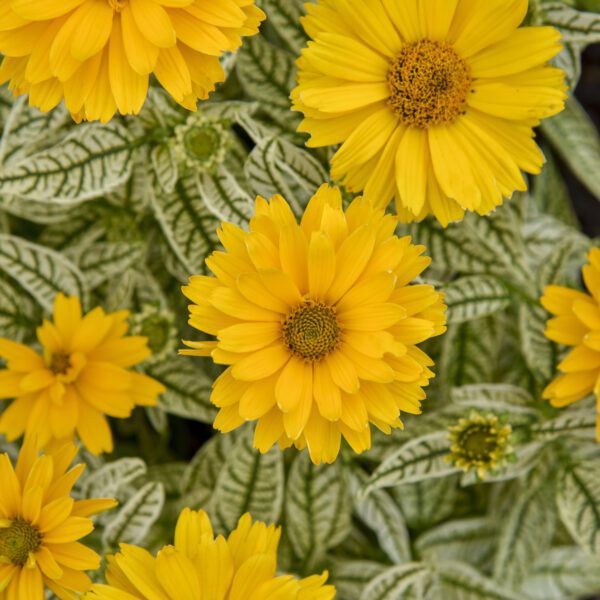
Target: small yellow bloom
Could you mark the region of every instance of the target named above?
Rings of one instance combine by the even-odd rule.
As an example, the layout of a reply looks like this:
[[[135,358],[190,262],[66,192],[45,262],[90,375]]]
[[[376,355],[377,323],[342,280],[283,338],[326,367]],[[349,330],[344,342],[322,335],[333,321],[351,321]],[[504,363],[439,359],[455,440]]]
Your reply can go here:
[[[39,456],[32,437],[27,436],[14,469],[7,453],[0,456],[0,600],[41,600],[45,598],[44,587],[49,588],[60,600],[71,600],[76,597],[74,592],[83,593],[91,587],[91,579],[82,571],[99,569],[100,558],[96,553],[78,541],[95,529],[89,516],[115,507],[117,503],[111,499],[90,499],[74,501],[70,496],[71,489],[83,471],[84,465],[80,464],[68,469],[78,451],[73,444],[57,445],[53,451]]]
[[[446,459],[465,471],[475,470],[481,480],[486,478],[487,474],[505,466],[513,451],[509,441],[512,430],[511,425],[501,423],[497,416],[491,414],[483,415],[473,410],[467,418],[461,418],[458,424],[449,428],[451,444],[451,452]]]
[[[29,93],[30,104],[48,112],[63,99],[75,120],[94,120],[109,121],[117,111],[121,114],[137,114],[146,98],[150,78],[152,74],[178,103],[191,110],[195,110],[198,99],[206,99],[217,83],[225,80],[219,58],[224,52],[237,50],[243,36],[255,35],[265,15],[251,0],[98,0],[2,0],[0,32],[0,51],[5,57],[0,68],[0,83],[8,82],[15,95]]]
[[[90,600],[193,600],[204,598],[216,600],[332,600],[336,594],[333,586],[325,585],[328,573],[299,580],[291,576],[276,576],[278,546],[281,530],[273,525],[268,526],[261,522],[252,523],[249,513],[239,519],[238,527],[226,539],[222,536],[214,537],[210,520],[205,512],[185,509],[179,517],[176,528],[174,546],[165,546],[155,558],[143,548],[122,544],[120,553],[108,558],[107,585],[95,585],[86,597]]]
[[[415,345],[446,331],[444,297],[430,285],[409,285],[430,264],[422,246],[412,246],[410,238],[394,236],[397,220],[359,197],[343,212],[340,190],[323,185],[309,203],[299,225],[283,197],[257,198],[249,232],[224,222],[219,234],[226,251],[213,253],[205,262],[215,277],[195,276],[183,291],[192,302],[189,325],[218,339],[214,341],[186,342],[192,349],[181,352],[188,355],[211,356],[216,363],[229,366],[214,384],[211,399],[220,410],[214,427],[226,433],[249,421],[258,421],[253,444],[264,453],[274,444],[307,448],[314,463],[333,462],[338,455],[342,435],[357,453],[370,448],[370,422],[385,433],[402,426],[400,411],[418,414],[433,361]]]
[[[126,337],[128,310],[107,314],[99,307],[82,317],[80,301],[75,297],[66,297],[59,293],[56,297],[54,307],[54,322],[45,320],[36,333],[43,350],[42,356],[28,346],[0,337],[0,357],[6,360],[6,369],[0,371],[0,399],[15,398],[0,416],[0,433],[4,433],[10,441],[26,433],[37,436],[41,446],[52,440],[71,440],[76,433],[87,449],[96,454],[112,451],[112,435],[105,415],[121,418],[128,417],[135,405],[151,406],[156,404],[158,396],[165,388],[151,377],[127,369],[149,357],[147,338],[139,336]]]
[[[559,286],[547,286],[541,300],[543,307],[555,316],[547,322],[546,337],[555,342],[574,348],[558,366],[562,374],[557,376],[545,389],[544,396],[554,407],[564,407],[594,392],[598,403],[597,438],[600,442],[600,248],[593,248],[588,255],[589,263],[583,267],[583,277],[588,293]]]
[[[519,27],[528,11],[528,0],[372,0],[365,2],[339,2],[335,0],[321,0],[307,6],[308,16],[303,19],[304,28],[311,39],[298,62],[298,85],[292,95],[294,107],[305,115],[298,130],[312,135],[308,145],[314,147],[342,144],[332,159],[332,176],[353,192],[361,191],[379,207],[385,207],[394,197],[398,214],[404,222],[421,220],[431,213],[444,225],[463,218],[465,210],[487,215],[517,190],[528,189],[522,172],[539,173],[545,159],[534,141],[533,127],[542,119],[562,111],[566,97],[563,71],[546,64],[561,49],[559,32],[551,27]]]

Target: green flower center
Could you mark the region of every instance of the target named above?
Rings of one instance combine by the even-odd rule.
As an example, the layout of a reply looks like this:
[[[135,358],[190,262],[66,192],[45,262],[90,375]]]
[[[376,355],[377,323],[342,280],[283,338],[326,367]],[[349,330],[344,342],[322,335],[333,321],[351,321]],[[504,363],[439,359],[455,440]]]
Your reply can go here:
[[[472,83],[470,66],[448,43],[428,40],[421,40],[404,46],[389,68],[387,79],[390,90],[388,103],[404,124],[414,127],[425,129],[431,126],[452,122],[466,110],[466,99]]]
[[[0,557],[4,557],[9,560],[12,564],[22,566],[26,564],[30,553],[34,552],[41,546],[42,536],[38,529],[29,523],[20,519],[16,519],[6,528],[0,528]]]
[[[283,340],[288,349],[301,358],[307,361],[318,361],[334,350],[340,341],[340,330],[334,309],[320,302],[307,301],[289,314],[283,325]]]
[[[497,433],[493,432],[488,425],[482,424],[473,424],[466,428],[459,437],[458,442],[466,457],[472,460],[488,462],[492,460],[492,455],[498,448],[498,440]]]
[[[172,333],[172,326],[170,322],[158,315],[147,317],[143,322],[140,329],[140,334],[148,338],[148,345],[153,354],[160,352],[168,343]]]
[[[70,354],[62,352],[58,352],[53,354],[51,358],[49,367],[52,372],[57,375],[60,374],[66,374],[71,367]]]
[[[185,132],[183,139],[183,143],[186,153],[192,158],[201,162],[208,162],[218,150],[220,146],[220,133],[213,127],[209,125],[192,127]]]

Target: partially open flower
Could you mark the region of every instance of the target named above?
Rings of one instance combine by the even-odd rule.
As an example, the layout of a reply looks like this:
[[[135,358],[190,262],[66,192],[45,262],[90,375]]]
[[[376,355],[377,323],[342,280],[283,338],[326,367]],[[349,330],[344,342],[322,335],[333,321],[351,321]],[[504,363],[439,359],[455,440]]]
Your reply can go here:
[[[485,479],[486,475],[504,466],[514,450],[510,444],[512,429],[510,425],[502,423],[497,416],[490,414],[481,414],[473,410],[467,418],[461,418],[457,425],[450,427],[451,452],[447,460],[465,471],[476,471],[480,479]]]
[[[189,117],[185,123],[176,127],[175,132],[174,148],[177,159],[191,170],[202,172],[209,172],[224,161],[231,142],[231,135],[228,128],[224,123],[217,120],[212,120],[202,115],[196,114]]]

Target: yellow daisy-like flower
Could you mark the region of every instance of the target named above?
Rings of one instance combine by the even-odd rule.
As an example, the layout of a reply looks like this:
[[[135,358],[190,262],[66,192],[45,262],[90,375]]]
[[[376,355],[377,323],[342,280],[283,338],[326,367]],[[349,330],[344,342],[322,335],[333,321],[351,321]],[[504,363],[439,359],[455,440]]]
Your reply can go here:
[[[538,174],[545,159],[533,139],[533,128],[541,119],[561,112],[566,97],[563,71],[546,64],[561,50],[560,35],[553,27],[519,27],[527,12],[527,0],[347,0],[318,0],[317,5],[307,4],[308,16],[302,20],[306,31],[312,39],[298,61],[298,85],[292,95],[294,107],[306,116],[298,130],[312,134],[308,145],[315,147],[342,144],[331,161],[333,178],[343,182],[350,191],[361,191],[378,206],[384,206],[395,197],[398,215],[407,223],[433,214],[444,226],[463,217],[465,209],[486,215],[516,191],[528,188],[521,171]]]
[[[281,446],[308,447],[313,463],[335,461],[342,435],[357,453],[370,448],[370,422],[386,433],[401,426],[400,411],[418,414],[433,361],[415,345],[445,331],[445,308],[442,295],[429,285],[407,285],[429,265],[430,259],[421,255],[426,248],[412,245],[410,239],[394,236],[397,220],[363,198],[355,199],[344,213],[339,189],[322,186],[309,203],[299,225],[283,197],[257,198],[249,233],[225,222],[218,234],[226,252],[214,252],[205,262],[216,277],[194,276],[183,292],[192,301],[190,326],[217,337],[217,341],[185,342],[193,349],[181,351],[187,355],[211,356],[216,363],[229,365],[213,386],[211,401],[221,409],[213,425],[226,433],[249,421],[258,421],[253,444],[264,453],[278,440]]]
[[[109,121],[117,111],[121,114],[137,114],[146,99],[150,75],[154,74],[159,82],[178,103],[191,110],[195,110],[198,99],[206,99],[217,83],[225,80],[219,59],[224,52],[237,50],[243,36],[255,35],[265,15],[251,0],[3,0],[0,7],[0,51],[5,57],[0,68],[0,83],[8,82],[15,95],[29,93],[30,104],[46,111],[52,109],[64,98],[67,107],[76,121],[87,120]]]
[[[201,598],[217,600],[332,600],[335,595],[335,587],[326,585],[327,573],[299,580],[291,576],[276,576],[277,549],[281,533],[280,528],[260,522],[253,523],[249,514],[245,514],[239,521],[237,528],[226,538],[218,536],[215,540],[209,518],[204,511],[196,512],[186,508],[181,514],[176,525],[174,546],[165,546],[155,558],[143,548],[122,544],[120,553],[108,558],[107,580],[109,585],[94,585],[91,592],[85,597],[89,600],[197,600]]]
[[[458,424],[449,428],[451,445],[451,453],[447,456],[447,460],[466,472],[472,470],[476,471],[479,478],[484,480],[489,472],[493,472],[506,465],[508,459],[514,452],[509,440],[513,429],[509,424],[501,422],[498,417],[492,414],[481,414],[473,410],[467,418],[461,418]]]
[[[0,416],[0,433],[4,433],[10,441],[26,433],[37,436],[41,446],[52,440],[71,440],[76,433],[89,451],[96,454],[113,451],[112,435],[105,415],[121,418],[128,417],[135,405],[151,406],[156,404],[158,395],[166,390],[162,384],[143,374],[127,370],[150,355],[146,338],[139,336],[126,337],[128,310],[107,314],[99,306],[83,317],[78,297],[66,297],[59,293],[56,297],[54,307],[54,322],[45,320],[36,333],[43,350],[42,356],[28,346],[0,337],[0,358],[6,359],[6,369],[0,371],[0,399],[15,398]]]
[[[70,496],[71,489],[83,471],[84,465],[80,464],[68,469],[78,451],[73,444],[57,446],[52,452],[39,456],[33,438],[27,436],[14,469],[7,454],[0,455],[0,600],[41,600],[45,598],[44,587],[49,588],[60,600],[73,600],[76,596],[74,592],[85,592],[91,587],[91,579],[82,571],[99,569],[100,558],[96,553],[78,541],[94,529],[90,516],[114,507],[117,503],[111,499],[90,499],[74,501]]]
[[[583,279],[588,293],[559,286],[547,286],[541,299],[542,306],[556,317],[547,322],[546,337],[555,342],[574,348],[558,366],[561,373],[545,389],[544,396],[554,407],[563,407],[583,398],[593,392],[596,396],[598,404],[597,437],[600,442],[600,248],[593,248],[588,255],[589,263],[582,268]]]

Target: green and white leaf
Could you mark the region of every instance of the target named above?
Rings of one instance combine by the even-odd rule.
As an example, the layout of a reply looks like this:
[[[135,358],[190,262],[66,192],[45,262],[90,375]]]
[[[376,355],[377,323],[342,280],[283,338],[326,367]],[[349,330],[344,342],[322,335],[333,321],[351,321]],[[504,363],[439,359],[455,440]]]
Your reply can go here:
[[[87,293],[87,288],[84,276],[78,268],[62,254],[12,235],[0,234],[0,270],[10,277],[31,295],[46,311],[51,312],[55,295],[59,292],[80,297],[85,301]]]
[[[391,455],[378,466],[373,473],[364,492],[365,495],[377,489],[422,481],[427,479],[447,476],[459,470],[445,459],[449,452],[449,437],[447,431],[441,431],[416,438],[401,446],[398,451]]]
[[[587,552],[600,556],[600,476],[600,460],[595,460],[571,467],[564,472],[559,482],[557,494],[557,504],[562,521],[565,525],[576,542]]]
[[[173,192],[179,176],[178,164],[173,149],[169,144],[164,143],[156,146],[150,151],[150,157],[153,170],[159,185],[165,192],[169,193]]]
[[[106,549],[115,549],[120,543],[137,544],[142,543],[152,526],[160,516],[165,500],[165,491],[162,483],[154,482],[148,482],[132,496],[128,500],[118,511],[103,531],[102,542]]]
[[[600,137],[594,124],[583,108],[574,97],[570,97],[563,112],[549,119],[544,120],[542,124],[542,130],[552,144],[555,149],[579,180],[600,200],[600,180],[596,175],[600,170]]]
[[[452,402],[462,406],[469,407],[498,414],[509,413],[524,415],[537,415],[537,410],[533,407],[534,399],[527,390],[510,384],[492,384],[474,384],[453,388],[450,395]]]
[[[254,203],[249,193],[245,190],[231,173],[221,166],[214,174],[206,173],[198,176],[198,186],[199,192],[207,208],[221,221],[226,221],[246,228],[249,219],[254,215]]]
[[[262,4],[267,16],[269,24],[273,26],[283,44],[295,55],[299,55],[303,47],[305,47],[308,37],[304,31],[300,19],[305,13],[304,0],[263,0]]]
[[[561,546],[552,548],[537,559],[523,583],[521,589],[528,599],[535,600],[577,600],[584,597],[592,596],[600,590],[600,557],[589,555],[576,546]]]
[[[549,548],[554,534],[556,519],[556,514],[553,506],[548,496],[548,488],[533,485],[529,490],[517,498],[501,529],[498,548],[494,568],[494,579],[499,582],[510,586],[516,589],[525,578],[531,565],[541,553]]]
[[[141,458],[135,457],[129,458],[122,458],[106,464],[93,472],[89,476],[85,478],[82,488],[82,496],[87,498],[106,497],[113,497],[117,496],[120,489],[146,474],[147,468],[145,463]]]
[[[332,465],[314,465],[306,452],[297,455],[292,464],[288,478],[285,500],[285,518],[287,534],[297,555],[305,558],[307,564],[320,559],[328,549],[336,546],[349,534],[351,520],[351,501],[342,469],[339,462]]]
[[[410,562],[405,564],[393,567],[388,569],[375,578],[364,590],[359,600],[386,600],[411,599],[422,598],[425,585],[430,573],[426,566],[422,563]]]
[[[490,315],[507,307],[511,301],[511,295],[502,283],[490,276],[477,276],[463,277],[443,287],[442,290],[445,294],[445,301],[448,307],[448,323],[460,323],[473,320]]]
[[[455,600],[523,600],[520,595],[509,590],[504,587],[504,582],[496,582],[482,575],[470,565],[456,561],[446,561],[437,563],[433,567],[434,571],[435,585],[428,595],[428,600],[434,600],[444,598]]]
[[[218,478],[229,456],[233,453],[238,441],[239,436],[243,435],[244,429],[240,431],[235,431],[227,435],[218,434],[209,439],[198,451],[188,464],[185,470],[181,480],[182,507],[190,505],[202,506],[207,505],[217,483]]]
[[[221,533],[229,532],[235,528],[240,517],[247,512],[255,519],[269,523],[278,522],[283,505],[284,483],[283,457],[279,447],[274,447],[264,455],[253,447],[251,431],[247,431],[239,439],[233,451],[227,458],[218,477],[208,509],[215,530]]]
[[[378,562],[362,560],[340,560],[333,563],[329,582],[336,587],[337,597],[347,600],[360,600],[364,588],[368,584],[385,570],[388,566]]]
[[[295,76],[296,72],[293,55],[269,43],[263,37],[258,36],[246,39],[237,57],[236,72],[244,90],[249,97],[260,103],[261,109],[285,129],[295,130],[297,124],[300,120],[300,116],[290,112],[291,106],[289,95],[295,83]]]
[[[549,316],[541,306],[536,305],[522,304],[519,308],[519,326],[521,341],[521,349],[526,362],[529,368],[538,381],[545,382],[551,378],[554,372],[557,359],[556,346],[545,336],[546,322]]]
[[[43,150],[23,158],[20,162],[0,170],[0,194],[14,194],[24,198],[55,203],[71,203],[99,197],[127,181],[131,174],[133,162],[134,146],[126,129],[115,120],[107,125],[89,124],[81,125],[54,147]]]
[[[545,2],[543,5],[543,19],[545,24],[553,26],[560,31],[563,42],[570,43],[584,44],[585,45],[600,42],[600,16],[596,13],[580,11],[568,6],[562,2]]]
[[[349,488],[353,499],[354,509],[359,518],[374,532],[382,549],[386,552],[392,562],[398,564],[411,560],[410,537],[401,511],[390,495],[384,490],[375,490],[363,499],[360,498],[360,492],[368,482],[368,476],[361,469],[348,470]]]
[[[7,281],[0,279],[0,331],[2,335],[18,341],[29,331],[33,330],[39,320],[36,308],[30,297],[22,290]]]
[[[443,560],[456,560],[472,564],[481,569],[487,569],[495,553],[499,526],[498,522],[488,517],[476,517],[449,521],[427,531],[416,540],[415,547],[417,552],[420,557],[430,562],[435,562]]]
[[[205,204],[198,188],[196,177],[191,174],[178,181],[174,191],[170,194],[156,192],[151,195],[151,200],[156,217],[173,252],[188,275],[197,273],[201,270],[204,260],[212,251],[218,243],[216,232],[219,223],[216,217],[210,212]]]
[[[118,242],[99,242],[95,244],[71,247],[65,254],[77,265],[84,275],[89,289],[93,290],[111,278],[142,262],[145,250],[144,246],[138,243]]]
[[[146,368],[147,373],[166,387],[167,391],[159,397],[159,408],[167,413],[206,423],[212,423],[216,414],[217,410],[210,401],[210,397],[212,386],[212,379],[208,377],[206,373],[200,369],[197,362],[181,357],[172,357]]]
[[[279,193],[290,203],[298,214],[319,187],[328,181],[328,176],[321,164],[308,151],[298,148],[291,143],[281,138],[271,138],[259,141],[250,154],[245,167],[246,178],[256,194],[268,198]]]

